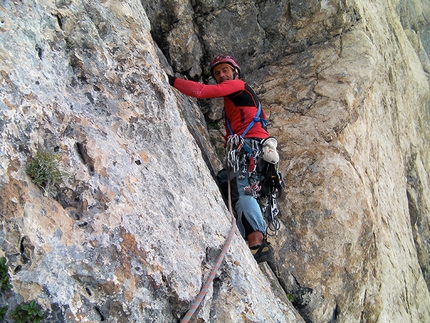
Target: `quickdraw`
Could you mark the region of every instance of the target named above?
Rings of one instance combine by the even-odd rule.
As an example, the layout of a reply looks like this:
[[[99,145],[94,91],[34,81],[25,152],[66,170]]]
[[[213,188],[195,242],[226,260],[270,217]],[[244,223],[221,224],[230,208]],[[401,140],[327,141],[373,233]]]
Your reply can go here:
[[[229,136],[226,147],[226,163],[227,169],[232,169],[236,174],[239,170],[241,153],[240,155],[241,150],[245,143],[243,138],[241,136],[234,134],[236,135]]]
[[[278,217],[280,213],[278,205],[278,201],[275,193],[269,198],[269,202],[267,206],[260,206],[262,210],[262,212],[268,222],[266,232],[268,236],[275,236],[280,228],[280,222]]]

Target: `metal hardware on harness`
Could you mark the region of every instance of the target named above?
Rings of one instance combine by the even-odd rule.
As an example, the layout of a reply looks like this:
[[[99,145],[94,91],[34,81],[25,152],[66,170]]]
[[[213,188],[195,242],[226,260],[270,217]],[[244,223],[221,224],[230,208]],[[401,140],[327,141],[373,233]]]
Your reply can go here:
[[[264,206],[260,204],[262,211],[262,212],[268,223],[266,232],[268,236],[275,236],[280,228],[280,222],[278,216],[280,213],[278,206],[277,196],[276,193],[270,195],[269,199],[268,204]]]
[[[226,147],[226,165],[228,169],[232,169],[235,174],[239,171],[240,165],[241,153],[240,155],[241,150],[245,143],[243,138],[242,137],[235,134],[236,135],[229,136]]]
[[[246,187],[244,188],[245,192],[247,195],[251,195],[255,198],[256,198],[260,195],[258,194],[261,189],[260,183],[258,181],[254,181],[254,182]]]

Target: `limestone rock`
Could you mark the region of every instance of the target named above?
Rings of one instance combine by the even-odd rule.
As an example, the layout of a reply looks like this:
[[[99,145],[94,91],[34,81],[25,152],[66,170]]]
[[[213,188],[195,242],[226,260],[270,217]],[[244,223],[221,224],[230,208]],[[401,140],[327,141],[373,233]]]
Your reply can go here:
[[[193,106],[192,102],[181,102],[169,85],[150,34],[150,25],[140,1],[90,3],[83,1],[41,1],[32,4],[9,2],[2,4],[1,55],[1,170],[1,203],[2,217],[1,254],[7,258],[13,290],[1,299],[11,306],[8,317],[15,305],[34,299],[42,306],[47,322],[75,322],[106,321],[113,322],[176,322],[185,314],[212,268],[224,243],[231,224],[230,216],[199,147],[184,123],[190,112],[181,115],[178,104]],[[300,322],[301,318],[289,302],[276,297],[239,234],[235,233],[232,245],[210,292],[196,317],[202,320],[255,321]],[[26,165],[37,150],[43,148],[59,155],[59,166],[66,174],[56,196],[45,196],[26,174]]]
[[[235,1],[199,1],[193,8],[207,55],[206,62],[221,52],[231,53],[241,64],[246,80],[256,88],[269,115],[270,132],[278,138],[282,159],[281,169],[287,181],[287,187],[282,204],[282,234],[272,241],[278,252],[277,275],[285,289],[294,296],[294,304],[308,322],[341,322],[389,320],[399,322],[429,321],[428,271],[429,247],[425,241],[428,237],[429,209],[428,191],[429,181],[428,147],[429,133],[427,128],[429,96],[428,69],[428,1],[408,1],[400,3],[389,1],[331,2],[309,1]],[[216,121],[220,115],[215,104],[205,113],[206,117]],[[413,306],[401,299],[420,299]],[[413,291],[405,286],[414,286]]]

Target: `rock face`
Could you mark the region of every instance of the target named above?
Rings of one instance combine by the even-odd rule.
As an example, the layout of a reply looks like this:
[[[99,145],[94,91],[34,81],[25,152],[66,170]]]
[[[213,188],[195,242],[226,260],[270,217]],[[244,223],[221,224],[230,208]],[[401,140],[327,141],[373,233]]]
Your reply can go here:
[[[0,163],[1,255],[7,258],[12,289],[1,293],[1,305],[8,304],[7,320],[16,305],[35,299],[41,306],[46,322],[177,322],[184,316],[214,265],[230,230],[231,218],[213,178],[220,165],[215,151],[221,144],[222,133],[216,125],[222,117],[219,100],[197,101],[185,97],[169,86],[163,69],[191,78],[210,82],[207,66],[211,58],[220,53],[230,53],[242,64],[244,77],[257,91],[269,116],[271,134],[277,137],[287,187],[281,201],[281,228],[277,236],[269,239],[275,248],[276,266],[257,265],[238,231],[211,289],[191,321],[197,322],[430,322],[430,281],[429,102],[430,3],[426,0],[404,1],[239,1],[206,0],[100,1],[31,1],[5,1],[0,7],[0,104],[1,122]],[[55,153],[64,179],[56,191],[48,194],[35,185],[25,171],[30,161],[41,149]]]
[[[32,5],[10,2],[2,7],[2,93],[1,108],[2,118],[1,165],[2,253],[7,257],[13,290],[2,298],[12,309],[17,304],[35,299],[43,308],[47,322],[176,322],[185,314],[217,259],[231,226],[231,220],[221,196],[199,149],[178,109],[178,101],[166,80],[149,32],[150,24],[140,3],[111,1],[95,4],[84,2],[62,2],[55,5],[48,1]],[[299,321],[300,317],[288,301],[275,296],[268,280],[259,270],[240,235],[236,233],[221,271],[196,318],[207,321],[213,316],[222,321],[248,320],[255,321]],[[41,147],[58,153],[61,170],[67,174],[58,194],[46,197],[26,174],[26,165]]]

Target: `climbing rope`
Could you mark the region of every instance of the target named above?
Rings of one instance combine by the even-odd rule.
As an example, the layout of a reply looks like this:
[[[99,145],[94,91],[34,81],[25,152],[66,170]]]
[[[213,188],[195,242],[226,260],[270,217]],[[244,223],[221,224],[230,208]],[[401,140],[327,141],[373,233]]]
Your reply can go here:
[[[230,189],[230,178],[228,175],[228,206],[230,213],[232,216],[232,225],[230,231],[222,249],[221,254],[220,254],[216,263],[207,279],[200,292],[197,296],[190,308],[184,317],[181,321],[181,323],[188,323],[197,309],[200,304],[203,300],[211,285],[223,261],[232,240],[234,233],[236,230],[236,221],[232,210]]]

